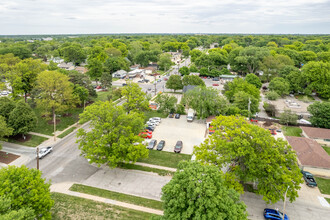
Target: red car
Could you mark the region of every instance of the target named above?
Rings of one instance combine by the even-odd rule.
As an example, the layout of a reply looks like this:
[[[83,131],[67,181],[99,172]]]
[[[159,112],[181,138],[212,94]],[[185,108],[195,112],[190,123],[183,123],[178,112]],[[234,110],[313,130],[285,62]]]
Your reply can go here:
[[[143,130],[143,133],[147,133],[151,135],[152,135],[152,131],[151,131],[147,129],[146,128],[144,132]]]
[[[272,135],[276,135],[277,134],[275,129],[269,129],[269,130]]]
[[[151,139],[152,138],[152,134],[150,134],[146,132],[141,132],[139,135],[140,137],[145,138]]]
[[[210,125],[209,130],[209,134],[213,134],[215,131],[212,125],[211,127]]]
[[[214,86],[219,86],[219,84],[211,84]]]
[[[258,122],[258,120],[256,119],[251,119],[251,122]]]
[[[97,86],[96,89],[101,89],[102,87],[101,86]]]

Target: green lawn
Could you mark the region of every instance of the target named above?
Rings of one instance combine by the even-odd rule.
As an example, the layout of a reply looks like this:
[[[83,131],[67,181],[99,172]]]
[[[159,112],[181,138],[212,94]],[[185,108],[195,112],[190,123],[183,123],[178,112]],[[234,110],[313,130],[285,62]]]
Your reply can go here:
[[[108,91],[103,91],[97,92],[98,97],[94,100],[96,101],[108,101],[108,100],[107,96],[111,94],[113,92],[110,90]]]
[[[70,128],[58,136],[60,138],[62,138],[66,136],[71,133],[71,132],[77,128],[78,127],[72,127]]]
[[[122,163],[117,167],[125,169],[130,169],[139,170],[147,172],[151,172],[159,174],[161,176],[172,175],[175,173],[170,171],[149,167],[134,164],[130,164]]]
[[[191,160],[191,155],[179,153],[160,151],[154,150],[150,150],[149,153],[149,157],[146,159],[139,159],[138,162],[141,162],[151,164],[168,167],[175,168],[177,168],[178,164],[181,160]]]
[[[327,179],[319,177],[315,177],[317,184],[319,189],[322,194],[326,194],[330,195],[330,179]]]
[[[285,136],[292,136],[301,137],[302,129],[298,127],[283,126],[282,128]]]
[[[296,98],[301,101],[308,101],[306,102],[311,101],[315,101],[315,100],[312,96],[308,95],[295,95],[295,99]]]
[[[54,201],[54,205],[51,211],[53,220],[72,219],[110,219],[125,220],[129,219],[140,220],[146,220],[152,218],[153,214],[143,212],[125,208],[109,204],[86,199],[68,195],[59,193],[52,193],[52,198]]]
[[[328,153],[329,156],[330,154],[330,147],[324,146],[323,145],[323,149]]]
[[[329,204],[330,204],[330,198],[325,198]]]
[[[159,201],[144,198],[130,195],[116,192],[102,189],[88,186],[79,184],[74,184],[69,190],[74,191],[92,195],[110,199],[128,203],[146,207],[161,210],[163,210],[163,203]]]
[[[78,122],[79,118],[79,114],[83,112],[83,108],[75,108],[70,110],[66,112],[73,115],[66,117],[61,116],[56,118],[60,120],[60,121],[56,126],[57,131],[61,131],[75,123]],[[32,131],[35,132],[52,136],[53,135],[54,125],[52,124],[48,124],[49,118],[42,117],[42,111],[38,109],[34,109],[35,112],[38,119],[37,122],[37,127]]]
[[[8,138],[7,140],[8,142],[17,144],[26,146],[31,147],[35,147],[39,145],[46,140],[47,140],[47,138],[39,136],[34,135],[30,135],[32,136],[31,139],[25,142],[21,142],[14,139]]]

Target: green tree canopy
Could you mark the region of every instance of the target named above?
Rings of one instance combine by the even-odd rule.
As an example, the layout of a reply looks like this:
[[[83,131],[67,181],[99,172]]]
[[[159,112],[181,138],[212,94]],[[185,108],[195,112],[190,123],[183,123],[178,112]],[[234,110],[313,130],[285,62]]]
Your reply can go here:
[[[133,83],[129,82],[122,90],[121,94],[123,99],[125,100],[123,106],[126,110],[127,114],[128,113],[132,111],[143,111],[149,109],[149,103],[147,99],[146,98],[145,94],[137,83]]]
[[[220,168],[226,168],[225,178],[227,183],[239,191],[242,191],[242,183],[257,182],[257,188],[256,193],[262,195],[265,201],[275,203],[283,198],[288,186],[289,188],[287,195],[291,202],[295,200],[298,196],[298,191],[302,182],[302,176],[298,167],[295,153],[287,142],[280,138],[276,140],[268,131],[256,125],[250,124],[244,117],[238,116],[219,116],[211,122],[216,132],[210,136],[199,146],[195,146],[194,153],[198,161],[208,164],[214,164]]]
[[[290,85],[288,81],[281,77],[275,77],[274,80],[273,78],[269,84],[269,90],[277,92],[280,96],[288,95],[290,91]]]
[[[182,80],[183,86],[191,85],[204,86],[205,86],[205,82],[198,76],[194,75],[188,75],[184,76]]]
[[[176,103],[177,103],[177,98],[174,96],[166,94],[162,93],[164,94],[158,94],[155,99],[155,102],[159,105],[159,109],[158,110],[167,114],[171,112],[174,112]]]
[[[242,220],[247,219],[246,205],[240,201],[238,193],[234,190],[227,187],[221,173],[216,166],[202,165],[197,162],[192,162],[182,161],[178,166],[178,170],[174,175],[170,182],[165,185],[162,189],[162,200],[164,203],[164,219],[231,219]]]
[[[250,111],[253,115],[254,114],[257,112],[259,112],[258,105],[259,107],[259,100],[257,99],[253,96],[243,91],[238,91],[238,92],[234,94],[234,100],[233,104],[237,107],[242,110],[248,110],[248,106],[250,101]]]
[[[265,57],[269,55],[270,54],[268,49],[266,48],[252,47],[248,47],[243,49],[239,52],[239,54],[235,59],[235,60],[237,63],[237,65],[240,65],[244,67],[243,71],[247,73],[254,73],[259,69],[260,63],[263,59]]]
[[[6,120],[3,116],[0,116],[0,140],[3,140],[5,136],[6,137],[12,135],[13,129],[7,125]],[[2,148],[2,146],[0,142],[0,151]]]
[[[309,93],[313,91],[317,92],[321,97],[328,99],[330,98],[330,64],[328,61],[327,63],[323,62],[318,62],[312,61],[303,66],[302,70],[303,76],[303,78],[307,85],[307,90],[306,88],[307,93]]]
[[[308,106],[308,110],[311,114],[312,116],[310,119],[312,124],[315,126],[323,128],[327,128],[330,129],[330,102],[316,102],[311,105]]]
[[[226,99],[219,95],[218,91],[213,88],[209,87],[205,87],[199,86],[190,91],[189,89],[189,91],[185,93],[184,98],[186,105],[195,110],[197,114],[197,117],[200,118],[204,119],[210,116],[214,115],[225,114],[227,110],[228,106],[228,101],[227,103]]]
[[[106,164],[110,167],[116,167],[120,163],[124,162],[129,163],[130,161],[134,163],[140,158],[146,158],[148,155],[148,151],[145,146],[146,145],[141,144],[142,139],[138,135],[140,131],[142,131],[144,124],[143,116],[139,113],[132,111],[127,114],[122,106],[117,106],[111,102],[98,102],[86,107],[84,112],[80,116],[81,123],[82,122],[90,121],[92,129],[90,132],[83,129],[79,129],[77,134],[79,147],[86,158],[90,159],[90,163],[95,163],[99,165]]]
[[[171,75],[167,81],[166,84],[166,88],[175,90],[179,90],[183,88],[182,79],[181,81],[181,76],[177,75]]]
[[[11,199],[4,197],[6,196],[1,196],[0,199],[0,219],[5,220],[13,220],[11,219],[20,220],[34,220],[35,218],[34,210],[28,207],[26,208],[22,208],[17,210],[13,210],[11,207]]]
[[[75,43],[64,46],[60,50],[60,52],[66,62],[73,62],[74,65],[78,65],[83,62],[85,61],[86,57],[87,57],[85,52],[81,45],[76,43]]]
[[[257,88],[260,89],[262,85],[261,80],[260,81],[259,77],[254,74],[247,74],[245,78],[245,80],[249,83],[253,85]]]
[[[159,59],[158,64],[160,69],[165,71],[169,70],[173,63],[171,60],[171,55],[167,53],[163,53],[165,54],[161,54]]]
[[[253,85],[249,83],[241,78],[236,78],[231,82],[227,82],[224,86],[224,94],[230,102],[233,102],[234,100],[234,96],[237,92],[242,91],[250,95],[251,95],[259,101],[260,99],[260,90]]]
[[[9,116],[12,110],[16,107],[16,103],[11,99],[7,97],[0,97],[0,116],[3,116],[5,118],[6,122],[8,122]]]
[[[186,66],[184,66],[179,69],[179,73],[183,76],[191,74],[190,73],[190,71],[188,67]]]
[[[0,197],[6,196],[5,197],[11,200],[11,209],[18,211],[22,209],[33,209],[35,215],[37,219],[51,219],[51,213],[50,211],[54,203],[55,202],[51,199],[50,188],[50,183],[46,183],[45,179],[41,178],[41,171],[34,169],[29,169],[23,165],[24,166],[19,167],[13,166],[3,167],[0,171]]]
[[[36,126],[37,122],[37,118],[34,112],[30,106],[26,103],[25,103],[21,101],[16,104],[16,106],[11,112],[9,116],[8,123],[10,127],[14,129],[13,131],[13,135],[20,134],[24,135],[33,130]]]
[[[287,126],[290,125],[296,125],[297,123],[298,117],[299,116],[290,110],[285,110],[283,111],[285,112],[281,113],[280,118],[280,123],[282,124],[286,124]]]

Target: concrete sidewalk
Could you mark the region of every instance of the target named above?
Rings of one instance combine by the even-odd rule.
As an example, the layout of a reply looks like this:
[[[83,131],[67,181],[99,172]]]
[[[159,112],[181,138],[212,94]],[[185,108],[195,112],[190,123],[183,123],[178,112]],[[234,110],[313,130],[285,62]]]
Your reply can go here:
[[[157,165],[150,164],[138,162],[135,162],[135,165],[138,165],[147,167],[159,169],[164,170],[170,171],[172,172],[176,172],[177,169],[175,168],[166,167]]]
[[[68,189],[75,183],[69,182],[62,182],[64,183],[52,184],[50,188],[52,192],[56,192],[65,194],[78,197],[92,200],[105,203],[123,207],[125,208],[132,209],[139,211],[150,213],[158,215],[163,215],[163,211],[149,208],[136,205],[118,201],[100,197],[82,193],[71,191]]]

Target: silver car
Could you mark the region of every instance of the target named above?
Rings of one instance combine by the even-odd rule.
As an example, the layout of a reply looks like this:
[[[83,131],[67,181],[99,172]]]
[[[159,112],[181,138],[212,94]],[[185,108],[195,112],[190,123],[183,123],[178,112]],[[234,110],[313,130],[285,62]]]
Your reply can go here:
[[[40,149],[39,152],[39,159],[41,159],[47,155],[48,154],[52,152],[53,149],[50,145],[49,147],[45,147]]]

